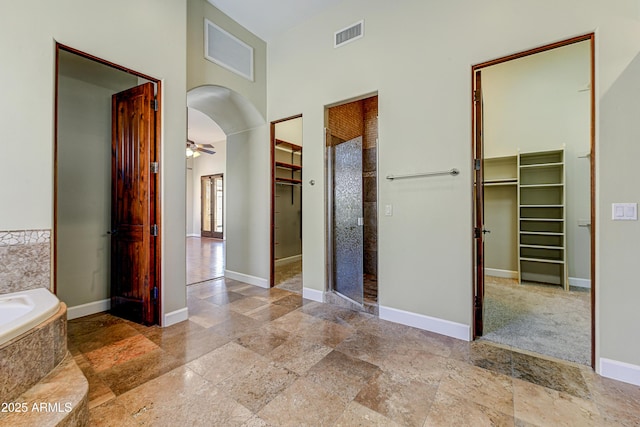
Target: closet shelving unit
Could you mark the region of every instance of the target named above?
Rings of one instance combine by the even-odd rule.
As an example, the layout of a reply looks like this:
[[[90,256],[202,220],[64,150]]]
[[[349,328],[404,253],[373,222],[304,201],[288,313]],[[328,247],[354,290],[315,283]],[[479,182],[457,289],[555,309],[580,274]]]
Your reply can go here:
[[[277,188],[274,194],[274,244],[276,247],[281,244],[282,235],[283,230],[282,227],[286,228],[290,226],[291,207],[296,203],[296,197],[301,197],[302,175],[302,168],[301,161],[302,147],[293,143],[275,138],[275,157],[274,183]],[[287,195],[282,187],[290,188],[290,203],[281,197]],[[279,251],[274,248],[274,255],[276,260],[280,258]],[[301,221],[300,226],[299,235],[302,236]]]
[[[518,232],[519,274],[519,282],[530,281],[557,284],[568,290],[566,246],[566,198],[564,149],[537,152],[522,152],[517,155],[518,213],[519,234]]]
[[[518,182],[517,163],[517,156],[513,155],[514,156],[493,157],[484,159],[484,187],[503,186],[516,186]]]
[[[289,153],[290,153],[290,158],[288,162],[275,160],[276,172],[275,180],[276,184],[280,183],[289,184],[302,184],[301,175],[302,168],[301,163],[301,155],[302,147],[298,145],[283,140],[275,139],[275,149]],[[287,176],[283,176],[284,174],[278,172],[278,170],[283,171],[288,171]],[[283,157],[277,155],[276,159]]]

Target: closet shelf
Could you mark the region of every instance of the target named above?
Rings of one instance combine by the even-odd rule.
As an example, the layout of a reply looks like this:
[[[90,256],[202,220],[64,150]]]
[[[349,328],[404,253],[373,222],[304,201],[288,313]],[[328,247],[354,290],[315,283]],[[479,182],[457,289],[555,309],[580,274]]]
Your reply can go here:
[[[539,152],[520,153],[518,159],[518,197],[519,251],[519,281],[530,280],[559,284],[568,291],[568,273],[566,261],[566,204],[564,149]]]
[[[302,170],[302,166],[283,162],[280,162],[276,161],[275,163],[277,168],[279,168],[289,170],[298,171]]]
[[[540,232],[524,231],[520,231],[521,236],[522,235],[532,235],[551,236],[563,236],[564,234],[565,233],[559,232]]]
[[[563,163],[559,162],[561,163],[546,163],[534,164],[522,165],[521,163],[520,167],[521,169],[530,168],[553,168],[562,167]]]
[[[562,265],[566,263],[562,260],[556,260],[540,258],[532,258],[520,257],[520,261],[537,262],[541,263],[560,264]]]
[[[562,250],[565,248],[562,246],[551,246],[537,245],[525,244],[521,244],[520,247],[523,248],[532,248],[539,249],[558,250]]]
[[[294,179],[277,177],[275,180],[277,184],[279,182],[281,183],[302,184],[302,180],[298,179]]]
[[[298,152],[302,151],[302,147],[298,145],[282,140],[278,139],[275,139],[275,144],[276,148],[292,150],[290,151],[294,152]]]
[[[520,184],[521,189],[522,188],[543,188],[558,187],[562,187],[565,185],[562,183],[553,183],[551,184]]]

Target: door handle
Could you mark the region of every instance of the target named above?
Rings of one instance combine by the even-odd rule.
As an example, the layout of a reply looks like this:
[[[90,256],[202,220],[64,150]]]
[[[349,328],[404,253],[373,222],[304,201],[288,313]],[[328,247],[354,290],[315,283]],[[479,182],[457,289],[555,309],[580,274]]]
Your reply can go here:
[[[487,229],[483,228],[482,231],[483,234],[491,233],[491,231]]]

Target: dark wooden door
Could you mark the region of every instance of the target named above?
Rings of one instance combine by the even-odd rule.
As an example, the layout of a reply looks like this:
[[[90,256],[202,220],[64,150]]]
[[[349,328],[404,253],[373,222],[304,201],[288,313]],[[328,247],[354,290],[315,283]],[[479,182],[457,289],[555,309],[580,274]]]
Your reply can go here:
[[[155,271],[157,230],[155,224],[155,193],[156,175],[151,172],[151,162],[155,157],[156,138],[155,133],[154,88],[153,83],[147,83],[112,96],[112,183],[111,246],[111,313],[139,323],[156,324],[158,319],[158,291]]]
[[[483,309],[484,287],[484,224],[483,161],[483,114],[481,78],[481,71],[476,71],[474,78],[473,104],[474,112],[474,193],[475,201],[474,214],[475,212],[474,237],[475,266],[474,273],[475,278],[474,313],[474,338],[483,334]]]

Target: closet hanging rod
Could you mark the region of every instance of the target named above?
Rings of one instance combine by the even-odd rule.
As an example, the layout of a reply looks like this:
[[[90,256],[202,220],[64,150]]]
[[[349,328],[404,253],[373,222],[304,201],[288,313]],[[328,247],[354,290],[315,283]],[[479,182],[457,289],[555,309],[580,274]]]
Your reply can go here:
[[[278,185],[298,186],[300,186],[303,184],[299,183],[294,183],[284,182],[276,181],[275,184]]]
[[[425,177],[445,175],[449,175],[456,176],[461,172],[457,169],[452,167],[452,169],[445,171],[428,172],[422,173],[413,174],[399,175],[388,175],[385,179],[391,180],[409,178]]]

